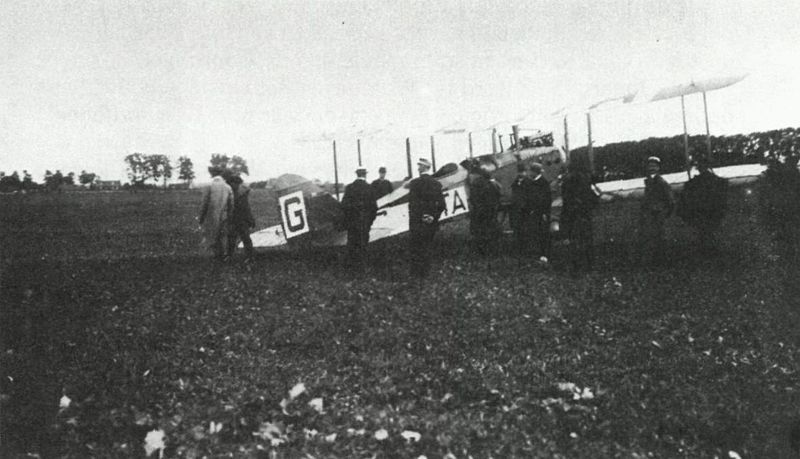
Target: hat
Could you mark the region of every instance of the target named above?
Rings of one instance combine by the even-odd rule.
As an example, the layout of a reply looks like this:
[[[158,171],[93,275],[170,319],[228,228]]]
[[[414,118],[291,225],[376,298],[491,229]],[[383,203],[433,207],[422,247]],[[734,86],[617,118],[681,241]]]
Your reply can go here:
[[[222,174],[225,170],[223,167],[217,166],[211,166],[209,167],[208,168],[208,172],[213,176],[217,176]]]
[[[543,165],[537,162],[534,162],[530,164],[530,169],[535,172],[541,173],[543,169]]]
[[[693,157],[693,159],[692,163],[697,166],[706,166],[710,165],[710,161],[706,154],[698,154]]]
[[[362,176],[366,176],[367,174],[367,169],[362,167],[360,167],[356,169],[356,175],[360,177]]]
[[[386,173],[387,171],[385,167],[381,166],[378,171],[380,173]]]
[[[649,156],[647,160],[648,163],[655,163],[660,165],[661,161],[659,157],[655,156]]]
[[[431,168],[432,166],[431,162],[428,159],[424,158],[420,158],[417,163],[419,167],[420,166],[423,166],[427,168]]]

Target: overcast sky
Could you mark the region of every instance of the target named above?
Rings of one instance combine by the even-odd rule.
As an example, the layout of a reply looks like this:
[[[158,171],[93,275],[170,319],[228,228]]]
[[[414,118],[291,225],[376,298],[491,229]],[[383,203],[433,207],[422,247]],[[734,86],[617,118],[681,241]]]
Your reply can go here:
[[[563,119],[549,115],[567,106],[571,147],[587,143],[583,109],[594,102],[648,84],[689,82],[692,78],[750,73],[741,83],[708,94],[711,134],[742,133],[800,125],[800,3],[795,0],[752,1],[429,1],[425,2],[263,1],[54,1],[2,0],[0,12],[0,171],[29,169],[40,182],[45,170],[94,171],[106,179],[126,179],[123,158],[133,152],[191,156],[202,179],[211,153],[238,154],[249,161],[252,181],[291,172],[323,179],[333,179],[330,141],[331,134],[338,139],[341,178],[349,182],[355,167],[356,138],[361,135],[364,163],[372,171],[385,164],[395,180],[405,175],[404,137],[411,134],[414,157],[430,154],[429,133],[454,123],[475,130],[476,154],[491,151],[490,133],[476,130],[526,115],[524,127],[554,130],[561,139]],[[593,134],[597,144],[681,133],[680,99],[603,111],[593,114]],[[436,136],[437,164],[462,159],[468,152],[464,135]],[[689,133],[705,133],[701,96],[687,97]]]

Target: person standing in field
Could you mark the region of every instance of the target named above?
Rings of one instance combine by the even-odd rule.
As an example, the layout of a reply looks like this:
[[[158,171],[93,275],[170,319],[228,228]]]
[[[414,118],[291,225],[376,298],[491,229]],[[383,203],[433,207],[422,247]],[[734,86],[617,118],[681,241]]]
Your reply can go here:
[[[227,260],[229,256],[227,236],[229,223],[233,213],[233,192],[231,188],[222,177],[223,169],[219,167],[213,166],[208,169],[212,179],[211,184],[203,190],[202,203],[198,220],[202,228],[203,236],[203,245],[205,249],[211,251],[217,260]]]
[[[641,204],[639,222],[639,241],[641,262],[645,264],[659,264],[664,262],[665,252],[665,224],[667,219],[671,214],[674,208],[674,202],[671,188],[660,174],[660,158],[652,156],[647,159],[644,197]]]
[[[421,279],[426,277],[430,269],[431,259],[433,252],[433,241],[438,228],[438,222],[441,214],[447,208],[442,192],[442,185],[430,175],[431,163],[428,159],[421,158],[418,162],[418,170],[420,175],[409,183],[409,228],[410,232],[409,247],[410,274],[414,277]]]
[[[481,166],[474,169],[472,179],[469,184],[470,231],[475,251],[482,255],[495,255],[498,249],[500,230],[497,220],[497,215],[500,204],[501,192],[500,186],[491,176],[490,172]]]
[[[699,248],[701,252],[713,252],[716,248],[716,236],[726,212],[727,206],[727,180],[716,175],[711,169],[708,158],[703,154],[697,154],[694,161],[699,174],[691,178],[685,185],[680,195],[679,204],[677,212],[680,217],[696,230],[698,236]]]
[[[247,258],[251,259],[255,254],[252,241],[250,235],[250,230],[255,227],[255,220],[252,214],[249,202],[249,198],[250,188],[244,184],[242,178],[238,175],[231,175],[227,181],[233,192],[233,210],[228,239],[228,252],[232,257],[235,252],[238,240],[242,240]]]
[[[362,274],[366,271],[369,237],[370,229],[376,217],[377,211],[376,199],[372,188],[366,181],[367,170],[359,167],[356,171],[357,179],[346,186],[341,204],[347,229],[347,264],[350,269]]]
[[[550,253],[550,224],[552,201],[552,193],[549,182],[544,178],[542,165],[538,163],[531,163],[530,170],[533,177],[531,184],[532,188],[532,210],[533,238],[535,242],[537,250],[536,255],[541,263],[547,264]]]
[[[592,212],[599,202],[599,197],[593,188],[590,174],[585,167],[576,162],[569,164],[569,170],[561,185],[563,204],[561,216],[561,225],[569,244],[570,269],[575,272],[582,268],[591,271],[593,263],[593,245]]]
[[[379,178],[371,183],[372,190],[376,200],[386,195],[390,194],[393,190],[393,186],[391,182],[385,178],[387,171],[383,166],[379,168]]]
[[[517,165],[518,174],[511,186],[511,198],[509,219],[516,239],[516,253],[520,260],[530,255],[531,245],[530,241],[533,229],[532,215],[533,209],[533,190],[532,181],[528,174],[528,168],[526,164],[520,162]]]

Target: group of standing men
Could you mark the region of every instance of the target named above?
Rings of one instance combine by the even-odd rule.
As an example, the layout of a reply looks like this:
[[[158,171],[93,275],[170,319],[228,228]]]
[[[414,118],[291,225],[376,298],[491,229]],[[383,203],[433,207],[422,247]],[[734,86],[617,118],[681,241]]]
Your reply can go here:
[[[516,253],[522,259],[536,259],[543,264],[548,264],[551,249],[550,232],[552,195],[550,185],[542,174],[542,165],[519,163],[517,176],[511,186],[511,197],[507,210],[516,239]],[[560,228],[568,248],[569,266],[573,271],[592,269],[594,256],[592,214],[599,201],[599,192],[593,184],[591,174],[585,166],[576,162],[570,164],[568,172],[561,180],[562,206]],[[687,182],[681,195],[679,215],[697,231],[701,250],[713,249],[713,239],[725,213],[727,182],[714,174],[706,156],[700,152],[694,160],[699,173]],[[638,259],[643,264],[662,264],[665,260],[665,224],[676,208],[671,187],[660,174],[660,158],[653,156],[647,158],[644,196],[641,202],[638,225],[639,247]],[[501,232],[497,216],[501,208],[501,195],[500,186],[486,169],[478,167],[474,172],[470,185],[470,227],[476,251],[484,255],[496,253]]]
[[[249,232],[255,225],[248,199],[249,189],[238,175],[227,173],[221,168],[209,167],[213,182],[204,191],[199,221],[204,230],[204,242],[217,258],[227,260],[234,251],[238,240],[242,240],[248,257],[254,254]],[[511,186],[511,196],[506,211],[515,235],[517,255],[522,259],[536,259],[543,264],[549,263],[551,246],[550,233],[552,198],[551,185],[543,175],[543,166],[538,163],[518,163],[518,174]],[[434,240],[440,218],[446,207],[441,183],[431,176],[431,162],[421,157],[418,162],[419,176],[408,183],[409,264],[411,276],[422,278],[429,273]],[[600,199],[588,170],[573,162],[561,182],[562,209],[560,226],[569,247],[570,267],[574,270],[593,268],[592,213]],[[393,191],[392,183],[386,179],[386,168],[380,167],[380,178],[370,184],[366,182],[367,169],[356,169],[356,180],[346,186],[341,205],[347,236],[347,266],[356,273],[366,272],[370,229],[377,215],[377,200]],[[646,263],[661,263],[665,252],[665,222],[676,208],[670,186],[660,175],[660,158],[651,156],[647,161],[644,193],[639,216],[639,243],[641,260]],[[704,155],[696,161],[699,173],[687,183],[682,196],[680,216],[698,230],[702,247],[707,245],[720,224],[724,213],[726,182],[713,174]],[[475,251],[484,255],[496,255],[502,230],[498,218],[503,206],[501,188],[485,167],[475,167],[470,180],[470,229]]]
[[[445,203],[442,191],[442,185],[430,175],[431,162],[423,158],[418,161],[418,170],[420,175],[409,183],[409,243],[410,273],[415,277],[424,278],[429,271],[434,237],[438,229],[439,218],[445,209]],[[366,270],[367,250],[370,229],[377,213],[377,199],[393,191],[391,182],[385,179],[386,170],[382,166],[379,170],[381,177],[370,184],[366,182],[367,169],[361,168],[356,170],[357,179],[346,186],[341,205],[347,233],[347,264],[351,270],[362,273]]]
[[[501,230],[498,215],[505,211],[509,218],[515,237],[515,252],[520,259],[534,259],[545,265],[549,263],[551,246],[550,231],[552,202],[553,198],[550,184],[543,174],[543,166],[538,163],[518,163],[517,176],[512,183],[510,200],[503,210],[501,186],[492,177],[485,164],[474,169],[470,182],[470,228],[475,251],[482,255],[497,255]],[[569,237],[580,243],[581,260],[585,260],[587,266],[591,267],[591,211],[596,201],[589,176],[574,166],[561,184],[564,198],[562,221]]]
[[[543,176],[543,167],[537,163],[527,164],[519,163],[517,167],[518,174],[511,186],[511,197],[507,212],[516,240],[516,251],[519,257],[537,257],[541,263],[547,263],[550,249],[549,227],[552,202],[552,195],[548,181]],[[470,193],[470,230],[475,251],[482,255],[496,255],[499,247],[499,239],[502,232],[498,218],[502,208],[502,197],[501,186],[492,178],[487,165],[481,165],[473,169],[469,185]]]
[[[211,185],[204,189],[202,203],[198,219],[203,231],[203,244],[206,249],[214,254],[215,258],[222,261],[228,261],[235,250],[238,240],[242,240],[248,259],[255,253],[249,231],[255,227],[255,221],[250,208],[248,195],[250,190],[243,182],[240,176],[220,167],[213,166],[208,169],[212,179]]]

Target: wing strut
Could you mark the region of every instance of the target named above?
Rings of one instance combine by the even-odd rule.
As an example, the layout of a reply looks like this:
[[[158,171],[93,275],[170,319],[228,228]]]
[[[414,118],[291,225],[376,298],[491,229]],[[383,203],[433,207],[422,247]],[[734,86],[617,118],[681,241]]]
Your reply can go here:
[[[591,112],[587,111],[586,115],[587,119],[588,146],[588,155],[590,175],[594,175],[594,157],[592,136],[591,121]]]
[[[336,142],[334,139],[332,143],[333,149],[334,174],[335,178],[335,192],[337,201],[340,201],[339,196],[339,187],[338,168],[337,157]]]
[[[411,153],[410,138],[406,136],[406,148],[407,170],[407,180],[410,180],[413,176]]]
[[[688,178],[690,178],[690,171],[691,167],[689,155],[688,136],[685,108],[685,96],[681,94],[681,106],[682,110],[683,130],[684,128],[683,137],[683,144],[684,148],[685,164]]]
[[[435,148],[434,141],[434,137],[432,134],[430,137],[431,152],[432,168],[434,172],[437,170],[436,167]]]
[[[712,152],[711,147],[711,139],[710,134],[708,113],[707,102],[706,91],[702,91],[703,98],[705,119],[706,135],[706,139],[708,160],[710,161]]]

